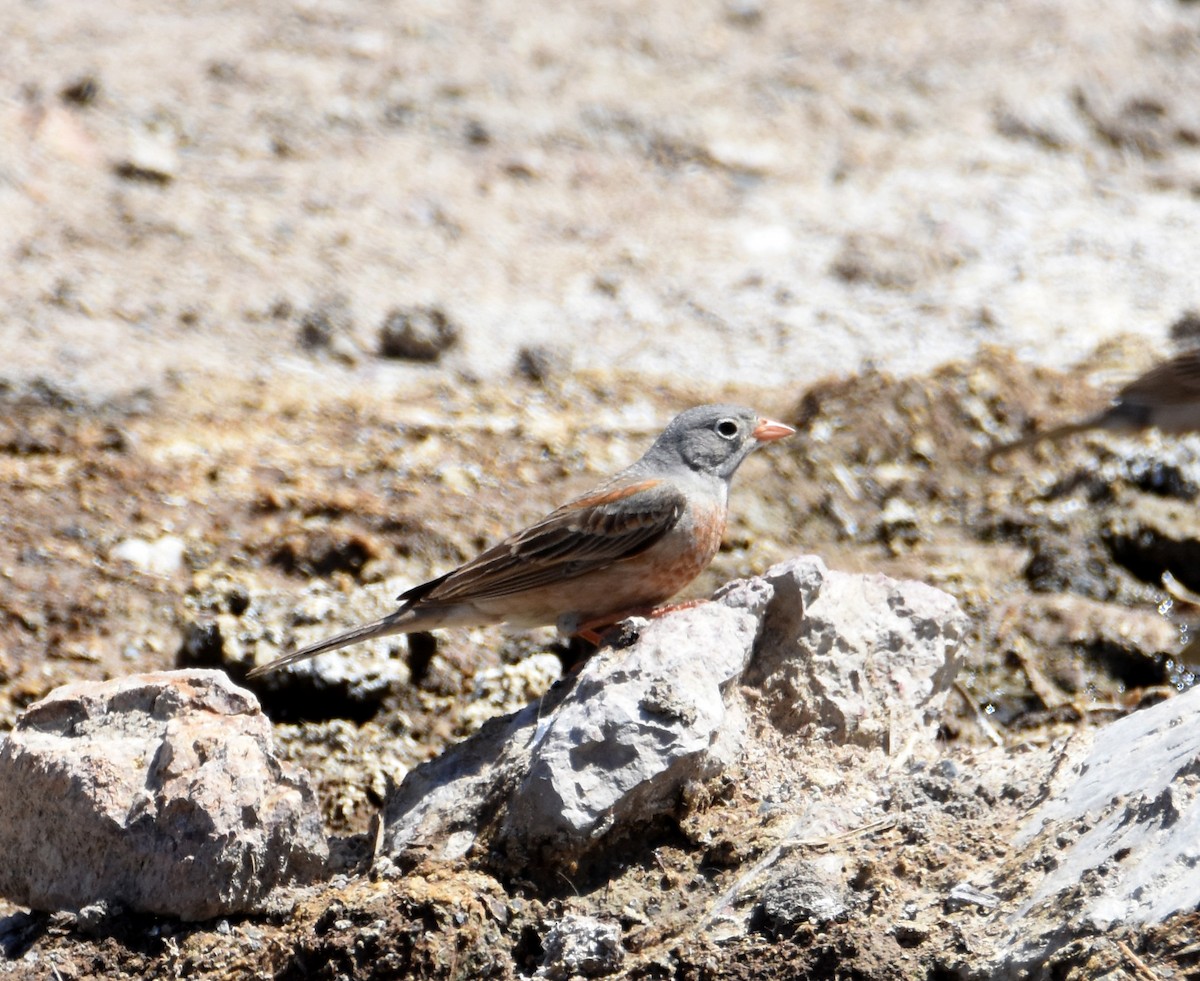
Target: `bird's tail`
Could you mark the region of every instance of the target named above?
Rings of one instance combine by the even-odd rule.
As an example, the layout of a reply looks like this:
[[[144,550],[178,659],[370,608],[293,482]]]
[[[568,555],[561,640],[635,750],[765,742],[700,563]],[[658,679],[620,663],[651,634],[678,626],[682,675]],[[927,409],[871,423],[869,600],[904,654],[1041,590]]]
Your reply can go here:
[[[1102,425],[1096,417],[1076,423],[1068,424],[1041,432],[1010,442],[993,447],[986,455],[985,462],[990,465],[996,459],[1021,449],[1039,444],[1046,441],[1056,441],[1082,431],[1097,428]]]
[[[405,607],[379,619],[328,638],[278,658],[247,673],[246,678],[255,678],[288,665],[294,664],[321,654],[367,640],[420,629],[416,623],[418,619],[411,610]]]

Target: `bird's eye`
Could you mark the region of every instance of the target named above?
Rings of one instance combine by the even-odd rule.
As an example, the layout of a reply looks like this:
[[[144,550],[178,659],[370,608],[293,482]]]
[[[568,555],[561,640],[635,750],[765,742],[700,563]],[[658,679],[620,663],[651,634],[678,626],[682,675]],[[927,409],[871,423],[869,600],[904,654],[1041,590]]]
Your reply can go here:
[[[725,439],[733,439],[738,435],[739,429],[737,422],[731,419],[722,419],[716,425],[715,430],[718,435]]]

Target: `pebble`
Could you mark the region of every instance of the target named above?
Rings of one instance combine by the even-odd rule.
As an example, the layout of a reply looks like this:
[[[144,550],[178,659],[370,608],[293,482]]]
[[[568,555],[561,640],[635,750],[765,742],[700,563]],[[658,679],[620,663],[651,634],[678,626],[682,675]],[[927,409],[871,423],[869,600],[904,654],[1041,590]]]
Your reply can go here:
[[[137,538],[125,539],[114,547],[109,554],[110,560],[127,562],[144,573],[166,576],[179,571],[183,566],[186,546],[182,539],[173,535],[166,535],[153,541]]]

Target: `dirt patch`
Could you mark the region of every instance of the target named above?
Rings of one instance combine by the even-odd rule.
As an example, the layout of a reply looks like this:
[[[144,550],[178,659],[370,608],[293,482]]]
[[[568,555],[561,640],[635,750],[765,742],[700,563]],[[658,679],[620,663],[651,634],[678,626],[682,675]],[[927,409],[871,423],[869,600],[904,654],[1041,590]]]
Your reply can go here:
[[[349,875],[311,892],[275,921],[198,926],[107,919],[94,940],[70,917],[9,918],[10,950],[56,966],[62,976],[151,976],[173,970],[331,976],[509,977],[537,969],[547,926],[572,913],[619,922],[631,977],[749,976],[787,963],[790,977],[822,977],[835,962],[850,977],[968,976],[985,945],[984,908],[950,899],[984,857],[999,855],[1042,782],[1012,747],[1041,744],[1110,719],[1191,682],[1180,642],[1198,609],[1130,571],[1105,538],[1114,522],[1160,521],[1160,504],[1193,500],[1200,465],[1192,441],[1085,436],[995,473],[981,463],[992,441],[1093,407],[1099,395],[1079,375],[1032,368],[999,351],[975,361],[904,381],[873,373],[793,393],[719,392],[776,410],[800,426],[800,436],[750,460],[736,483],[728,542],[694,593],[803,549],[821,555],[830,566],[921,578],[959,595],[974,622],[959,690],[943,723],[944,758],[917,781],[917,797],[891,800],[892,821],[844,841],[813,840],[796,861],[836,856],[847,891],[844,911],[814,921],[803,904],[747,908],[751,931],[722,936],[722,904],[747,895],[747,871],[776,845],[781,831],[762,817],[778,794],[817,794],[822,772],[852,779],[858,764],[805,751],[793,774],[732,772],[636,843],[617,844],[570,877],[496,878],[485,856],[378,880],[360,875],[370,822],[392,782],[496,714],[526,703],[554,679],[551,673],[498,693],[481,682],[488,669],[567,651],[548,632],[450,631],[418,644],[420,674],[402,638],[393,650],[409,666],[356,721],[326,716],[276,727],[285,754],[315,774],[325,816]],[[632,457],[688,394],[663,389],[648,399],[638,379],[574,380],[548,388],[530,382],[433,384],[397,403],[219,379],[130,403],[83,406],[38,390],[8,394],[0,461],[15,492],[4,534],[10,565],[0,627],[5,717],[66,681],[172,667],[189,656],[186,640],[196,625],[220,620],[229,639],[211,654],[237,671],[239,649],[265,658],[290,645],[305,594],[327,601],[318,630],[332,629],[391,602],[382,585],[431,576]],[[180,538],[178,568],[152,574],[112,555],[122,541]],[[1059,953],[1067,966],[1091,963],[1100,946]],[[263,694],[287,718],[287,696]],[[1142,466],[1152,453],[1160,477]]]

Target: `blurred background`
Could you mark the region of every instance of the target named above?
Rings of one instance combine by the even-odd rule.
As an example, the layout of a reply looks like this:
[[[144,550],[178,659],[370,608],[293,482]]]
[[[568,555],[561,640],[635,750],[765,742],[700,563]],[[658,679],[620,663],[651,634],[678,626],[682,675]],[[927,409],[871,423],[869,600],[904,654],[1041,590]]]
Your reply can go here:
[[[47,378],[92,398],[198,371],[247,376],[289,370],[328,385],[409,384],[412,368],[377,356],[389,315],[398,308],[435,307],[456,329],[441,369],[504,377],[527,347],[575,369],[623,369],[654,376],[795,386],[872,367],[911,374],[999,343],[1038,363],[1070,365],[1118,333],[1161,347],[1170,324],[1200,301],[1200,61],[1197,5],[1177,0],[1082,2],[981,4],[973,0],[644,3],[328,2],[110,3],[11,1],[0,13],[0,337],[3,379]]]

